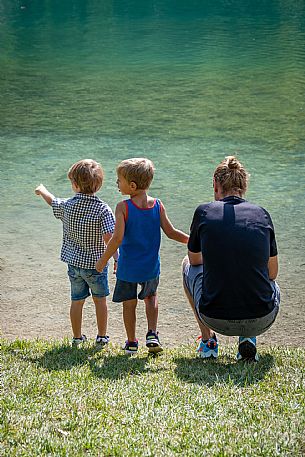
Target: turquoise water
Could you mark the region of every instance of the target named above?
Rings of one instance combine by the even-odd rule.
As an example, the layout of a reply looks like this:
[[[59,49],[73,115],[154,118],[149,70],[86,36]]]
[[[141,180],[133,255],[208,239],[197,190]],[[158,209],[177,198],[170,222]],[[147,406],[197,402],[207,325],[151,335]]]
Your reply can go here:
[[[151,193],[162,199],[172,220],[177,227],[188,231],[194,209],[199,203],[213,198],[211,176],[216,165],[227,154],[237,154],[252,174],[248,199],[266,207],[272,215],[275,224],[281,259],[280,280],[283,288],[296,288],[304,299],[305,244],[305,1],[194,1],[127,1],[1,0],[0,5],[0,80],[1,234],[2,258],[5,264],[15,261],[38,273],[39,263],[47,260],[52,270],[59,268],[58,256],[62,229],[42,201],[34,195],[34,187],[42,181],[56,196],[70,196],[72,192],[65,174],[70,165],[81,158],[90,157],[102,162],[106,175],[105,185],[99,195],[114,208],[120,198],[115,185],[115,167],[120,160],[132,156],[148,156],[156,164],[156,174]],[[164,239],[162,249],[164,279],[176,276],[184,249]]]

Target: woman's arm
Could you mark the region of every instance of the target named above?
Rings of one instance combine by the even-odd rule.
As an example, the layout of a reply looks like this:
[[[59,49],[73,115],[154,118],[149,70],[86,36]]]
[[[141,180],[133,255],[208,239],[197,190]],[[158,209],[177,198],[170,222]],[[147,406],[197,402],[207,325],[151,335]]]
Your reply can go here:
[[[271,280],[275,280],[277,276],[278,272],[278,256],[274,256],[269,258],[268,265],[269,277]]]
[[[203,261],[203,257],[201,252],[197,253],[193,253],[195,252],[188,251],[188,254],[190,265],[200,265],[204,263]]]

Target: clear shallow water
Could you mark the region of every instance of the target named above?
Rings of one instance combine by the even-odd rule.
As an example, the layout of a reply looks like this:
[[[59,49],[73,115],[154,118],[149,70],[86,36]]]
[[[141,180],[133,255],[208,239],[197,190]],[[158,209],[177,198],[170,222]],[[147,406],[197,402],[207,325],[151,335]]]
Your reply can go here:
[[[305,246],[305,1],[228,1],[66,1],[0,1],[0,81],[1,235],[2,257],[6,263],[15,259],[37,272],[38,264],[47,253],[51,269],[57,269],[62,227],[32,190],[42,181],[57,196],[68,196],[72,194],[65,174],[71,164],[81,158],[91,157],[101,162],[106,170],[106,183],[99,195],[113,207],[120,198],[115,185],[115,167],[120,160],[132,156],[147,156],[155,162],[157,171],[151,192],[162,199],[175,225],[188,231],[194,209],[200,202],[212,199],[211,176],[216,165],[226,154],[236,154],[245,164],[252,176],[247,198],[267,208],[274,219],[281,258],[281,281],[284,287],[297,288],[304,297]],[[184,248],[164,240],[162,250],[164,279],[176,274]]]

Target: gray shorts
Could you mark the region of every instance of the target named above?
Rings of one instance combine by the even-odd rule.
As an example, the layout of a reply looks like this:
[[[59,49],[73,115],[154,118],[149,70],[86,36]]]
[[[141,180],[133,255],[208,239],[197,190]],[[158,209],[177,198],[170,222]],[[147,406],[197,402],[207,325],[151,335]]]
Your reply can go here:
[[[122,302],[134,299],[143,299],[147,297],[156,295],[157,289],[159,282],[159,277],[145,282],[138,283],[130,282],[117,279],[114,292],[112,302]],[[141,289],[138,295],[137,291],[139,283]]]
[[[183,275],[184,283],[194,302],[195,310],[200,321],[208,327],[218,333],[229,336],[237,336],[252,337],[257,336],[265,332],[274,322],[279,311],[280,297],[280,290],[278,284],[274,281],[270,281],[273,292],[274,309],[267,315],[259,318],[235,320],[216,319],[205,316],[199,312],[199,307],[202,289],[203,265],[193,266],[186,264],[184,266]]]

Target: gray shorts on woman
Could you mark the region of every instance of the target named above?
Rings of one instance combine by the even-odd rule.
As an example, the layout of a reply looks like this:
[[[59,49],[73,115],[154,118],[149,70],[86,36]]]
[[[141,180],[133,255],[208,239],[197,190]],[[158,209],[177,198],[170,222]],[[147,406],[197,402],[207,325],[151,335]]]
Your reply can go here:
[[[199,312],[199,307],[202,289],[203,265],[193,266],[185,263],[183,271],[183,275],[184,283],[193,300],[195,306],[195,310],[200,321],[205,325],[216,332],[228,336],[233,336],[254,337],[263,333],[269,329],[274,322],[279,311],[280,297],[280,290],[278,284],[274,281],[269,280],[273,291],[273,296],[274,308],[270,313],[260,318],[256,318],[236,320],[216,319],[205,316]]]

